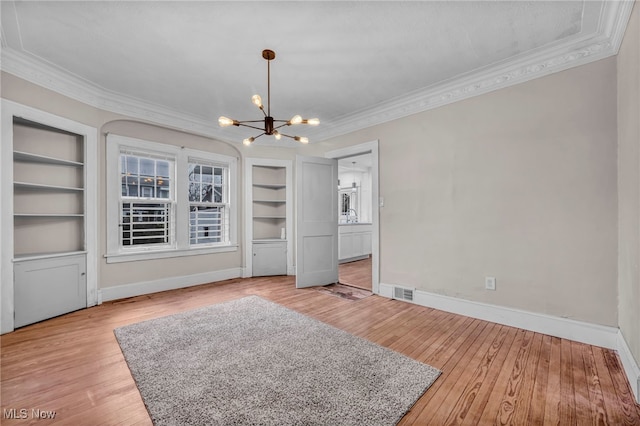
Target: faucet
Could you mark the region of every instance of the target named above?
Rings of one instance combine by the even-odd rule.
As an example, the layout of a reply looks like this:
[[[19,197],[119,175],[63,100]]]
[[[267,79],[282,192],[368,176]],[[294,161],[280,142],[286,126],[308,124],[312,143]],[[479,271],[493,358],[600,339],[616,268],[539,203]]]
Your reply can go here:
[[[355,209],[351,208],[350,210],[349,208],[349,214],[347,217],[347,223],[356,223],[358,222],[357,213]],[[353,211],[354,220],[350,220],[351,216],[351,211]]]

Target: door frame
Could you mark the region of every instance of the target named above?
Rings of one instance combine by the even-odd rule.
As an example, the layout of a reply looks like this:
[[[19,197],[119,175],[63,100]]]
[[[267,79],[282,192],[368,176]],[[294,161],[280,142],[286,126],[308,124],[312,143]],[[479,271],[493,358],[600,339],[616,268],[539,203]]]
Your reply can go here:
[[[359,144],[326,152],[324,157],[338,159],[370,153],[372,154],[372,166],[371,170],[372,188],[372,292],[379,295],[380,275],[379,257],[380,253],[379,212],[380,208],[379,183],[379,142],[377,139],[372,141]]]
[[[13,118],[18,117],[77,134],[84,138],[84,206],[85,210],[84,243],[86,254],[86,263],[87,307],[98,305],[98,285],[97,260],[98,232],[97,209],[98,185],[98,129],[93,127],[12,101],[1,99],[1,123],[2,127],[0,153],[1,176],[0,193],[0,264],[1,268],[0,283],[0,335],[14,330],[14,277],[13,186]]]

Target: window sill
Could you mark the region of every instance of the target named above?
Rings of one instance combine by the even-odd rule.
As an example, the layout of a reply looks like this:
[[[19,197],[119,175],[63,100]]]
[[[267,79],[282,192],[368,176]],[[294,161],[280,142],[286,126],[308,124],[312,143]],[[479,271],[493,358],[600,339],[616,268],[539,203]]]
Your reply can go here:
[[[114,254],[108,254],[104,256],[108,264],[113,263],[117,263],[147,260],[182,257],[186,256],[203,255],[218,253],[238,251],[238,245],[236,244],[222,246],[175,250],[177,249],[157,250],[151,250],[143,252],[120,253]]]

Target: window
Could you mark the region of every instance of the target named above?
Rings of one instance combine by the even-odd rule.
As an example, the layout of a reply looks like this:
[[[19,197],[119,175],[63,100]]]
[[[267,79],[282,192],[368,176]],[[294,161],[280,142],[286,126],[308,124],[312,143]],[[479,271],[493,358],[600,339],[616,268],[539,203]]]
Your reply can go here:
[[[222,251],[237,250],[236,219],[233,215],[236,197],[236,158],[114,135],[107,135],[107,233],[107,263],[154,258],[171,257]]]
[[[122,247],[135,246],[170,246],[174,239],[173,233],[174,201],[171,186],[173,171],[175,162],[173,158],[154,158],[153,154],[135,153],[120,150],[120,178],[121,184],[120,211],[120,241]]]
[[[228,191],[226,187],[228,170],[223,166],[211,164],[206,164],[200,160],[190,159],[188,168],[189,186],[190,230],[190,245],[218,243],[224,241],[228,235]]]
[[[347,189],[340,189],[339,194],[339,219],[341,223],[358,222],[358,197],[357,188],[351,187]]]

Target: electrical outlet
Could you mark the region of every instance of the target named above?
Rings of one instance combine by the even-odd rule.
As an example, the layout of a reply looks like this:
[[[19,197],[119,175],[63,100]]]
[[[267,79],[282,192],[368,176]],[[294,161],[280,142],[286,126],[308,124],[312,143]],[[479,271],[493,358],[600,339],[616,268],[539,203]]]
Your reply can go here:
[[[485,277],[485,288],[488,290],[496,290],[496,278],[494,277]]]

